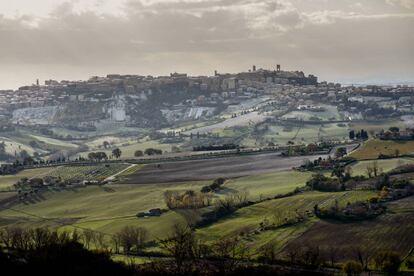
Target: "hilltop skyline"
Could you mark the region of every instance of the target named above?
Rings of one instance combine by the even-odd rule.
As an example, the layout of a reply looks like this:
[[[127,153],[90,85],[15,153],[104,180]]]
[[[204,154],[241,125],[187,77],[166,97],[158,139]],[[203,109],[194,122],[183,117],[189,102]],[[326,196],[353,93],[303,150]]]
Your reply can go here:
[[[244,71],[255,63],[260,68],[273,68],[280,63],[285,70],[299,70],[317,75],[323,80],[345,83],[408,83],[414,80],[413,50],[414,38],[410,30],[414,23],[414,0],[387,0],[337,1],[316,0],[312,1],[297,0],[237,1],[219,0],[214,1],[196,0],[141,0],[117,1],[109,0],[63,1],[39,0],[35,4],[31,1],[18,0],[12,2],[0,0],[0,37],[2,41],[0,48],[0,89],[15,89],[20,86],[34,83],[36,79],[79,80],[94,75],[102,76],[110,73],[152,75],[167,75],[172,72],[184,72],[190,75],[212,75],[215,70],[232,73]]]

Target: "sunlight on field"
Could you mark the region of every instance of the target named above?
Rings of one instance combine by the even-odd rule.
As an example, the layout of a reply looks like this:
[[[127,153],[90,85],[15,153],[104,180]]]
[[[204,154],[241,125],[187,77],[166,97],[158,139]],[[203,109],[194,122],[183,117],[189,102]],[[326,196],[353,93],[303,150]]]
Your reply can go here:
[[[377,159],[380,154],[395,156],[396,150],[398,150],[400,155],[412,153],[414,152],[414,141],[387,141],[375,139],[372,139],[367,141],[362,145],[355,151],[350,154],[350,156],[360,160],[369,159]]]

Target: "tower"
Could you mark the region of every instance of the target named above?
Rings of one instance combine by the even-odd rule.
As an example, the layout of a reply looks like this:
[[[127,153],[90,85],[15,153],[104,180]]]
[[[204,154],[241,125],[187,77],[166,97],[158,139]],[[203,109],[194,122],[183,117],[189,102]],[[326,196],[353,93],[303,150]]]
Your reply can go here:
[[[277,72],[279,72],[281,71],[281,68],[280,64],[277,64],[277,68],[276,66]]]
[[[253,65],[252,70],[254,73],[256,71],[256,67],[257,66]]]

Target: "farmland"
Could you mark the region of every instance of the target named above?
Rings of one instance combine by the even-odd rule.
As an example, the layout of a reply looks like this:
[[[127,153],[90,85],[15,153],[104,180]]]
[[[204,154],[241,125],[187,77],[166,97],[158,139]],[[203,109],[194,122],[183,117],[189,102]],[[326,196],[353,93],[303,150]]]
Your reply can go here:
[[[8,175],[0,176],[0,189],[2,190],[11,188],[13,184],[14,184],[19,180],[22,178],[26,178],[41,177],[46,175],[51,172],[54,168],[38,168],[34,169],[28,169],[20,172],[14,175]]]
[[[352,254],[355,254],[355,248],[359,247],[366,252],[370,252],[387,249],[398,252],[402,255],[407,254],[414,244],[414,237],[412,234],[414,230],[414,211],[413,204],[414,196],[391,203],[388,213],[375,220],[355,223],[335,223],[328,221],[319,221],[314,224],[297,239],[288,244],[284,251],[288,251],[298,246],[305,244],[318,244],[321,248],[325,250],[334,245],[335,247],[339,249],[337,258],[342,259],[347,259],[352,258]]]
[[[366,141],[357,151],[351,153],[350,156],[355,158],[359,160],[373,159],[377,159],[380,154],[395,156],[397,149],[399,154],[399,155],[408,154],[414,152],[414,141],[389,141],[374,139]]]
[[[80,180],[88,180],[90,181],[95,180],[99,180],[101,181],[108,177],[113,175],[127,168],[130,165],[126,164],[113,163],[111,164],[85,165],[71,165],[58,167],[50,171],[49,171],[47,175],[55,177],[59,177],[63,180],[71,181]]]
[[[379,170],[383,172],[387,172],[399,166],[405,165],[408,164],[412,164],[414,163],[414,159],[412,158],[393,158],[395,159],[375,160],[376,164],[377,163]],[[372,165],[374,161],[360,161],[351,166],[353,175],[363,175],[367,176],[366,173],[366,167]]]
[[[233,178],[252,175],[257,175],[281,171],[286,171],[303,164],[303,160],[307,158],[311,160],[319,158],[317,155],[311,156],[281,157],[279,153],[268,153],[256,155],[243,155],[232,157],[188,161],[170,162],[159,164],[148,164],[142,169],[133,174],[129,175],[124,178],[123,183],[132,184],[164,183],[171,182],[175,182],[194,181],[214,179],[220,177],[229,178]]]
[[[372,192],[354,192],[332,193],[308,192],[296,196],[266,201],[244,208],[240,209],[228,218],[222,220],[210,226],[198,230],[199,235],[206,240],[215,240],[227,236],[238,235],[241,233],[254,233],[247,236],[247,240],[253,248],[258,249],[264,244],[271,240],[277,243],[280,250],[291,239],[293,239],[304,231],[317,220],[311,217],[310,220],[300,224],[281,228],[275,231],[263,232],[256,232],[260,227],[260,223],[267,219],[271,224],[276,217],[291,217],[296,215],[296,212],[304,212],[308,211],[312,212],[314,204],[317,204],[322,207],[332,205],[336,198],[340,205],[345,205],[349,202],[364,200],[375,194]]]

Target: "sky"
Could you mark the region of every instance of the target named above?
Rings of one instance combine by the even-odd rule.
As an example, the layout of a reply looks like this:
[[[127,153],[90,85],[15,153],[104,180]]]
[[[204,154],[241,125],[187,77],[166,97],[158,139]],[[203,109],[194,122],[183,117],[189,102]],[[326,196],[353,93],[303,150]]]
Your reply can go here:
[[[50,0],[0,0],[0,89],[14,89],[20,86],[34,83],[38,79],[42,82],[47,79],[83,80],[96,75],[102,76],[112,73],[150,75],[167,75],[172,72],[185,72],[192,75],[212,75],[215,69],[222,73],[246,71],[254,64],[259,68],[273,69],[280,63],[283,70],[295,70],[317,75],[322,80],[346,83],[391,83],[414,82],[414,0],[260,0]]]

